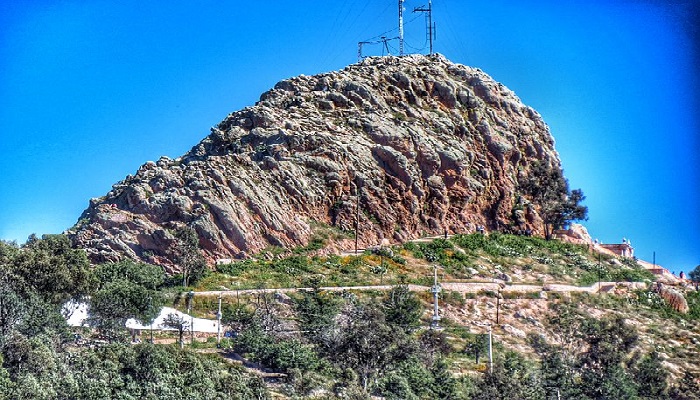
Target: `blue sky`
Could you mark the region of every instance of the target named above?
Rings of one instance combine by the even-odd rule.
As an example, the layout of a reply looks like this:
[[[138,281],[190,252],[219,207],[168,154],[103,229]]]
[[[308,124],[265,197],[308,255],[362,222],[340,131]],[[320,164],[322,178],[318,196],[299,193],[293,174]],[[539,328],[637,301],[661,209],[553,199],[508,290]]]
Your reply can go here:
[[[74,224],[90,198],[106,194],[114,183],[135,172],[144,161],[182,155],[230,112],[254,104],[260,94],[284,78],[339,69],[357,60],[357,42],[397,36],[397,0],[261,2],[211,1],[184,2],[158,1],[24,1],[0,3],[0,233],[0,239],[23,242],[30,233],[58,233]],[[585,223],[593,237],[608,243],[630,238],[639,257],[650,261],[655,251],[657,262],[674,271],[689,270],[700,264],[700,134],[698,90],[698,6],[696,1],[564,0],[435,0],[433,4],[437,33],[435,49],[454,62],[481,68],[541,113],[551,129],[572,188],[583,188],[591,219]],[[424,16],[410,11],[428,2],[406,0],[406,52],[427,53]],[[379,44],[364,47],[365,55],[382,55]],[[398,44],[393,41],[390,50],[397,52]]]

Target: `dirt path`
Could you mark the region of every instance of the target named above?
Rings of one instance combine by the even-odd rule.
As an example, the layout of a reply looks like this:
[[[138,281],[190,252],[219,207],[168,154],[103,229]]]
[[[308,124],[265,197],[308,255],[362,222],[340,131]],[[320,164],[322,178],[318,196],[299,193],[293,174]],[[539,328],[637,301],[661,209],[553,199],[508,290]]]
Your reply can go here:
[[[502,281],[495,280],[491,282],[440,282],[441,289],[465,293],[476,293],[480,291],[499,291],[503,293],[534,292],[548,291],[565,293],[570,292],[607,293],[616,287],[623,286],[637,289],[646,288],[646,284],[641,282],[600,282],[587,287],[559,284],[530,285],[526,284],[507,284]],[[204,291],[194,292],[195,296],[209,297],[214,296],[231,297],[237,294],[274,293],[287,293],[302,290],[313,290],[309,286],[300,288],[270,288],[235,290],[213,291]],[[320,290],[328,291],[375,290],[387,291],[392,289],[394,285],[369,285],[361,286],[320,287]],[[428,286],[408,284],[409,290],[418,292],[431,290]]]

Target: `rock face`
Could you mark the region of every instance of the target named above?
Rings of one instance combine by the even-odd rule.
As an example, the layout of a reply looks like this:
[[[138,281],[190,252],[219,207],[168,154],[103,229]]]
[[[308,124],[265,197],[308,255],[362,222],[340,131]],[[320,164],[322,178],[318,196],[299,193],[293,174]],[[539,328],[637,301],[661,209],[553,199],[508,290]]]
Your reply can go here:
[[[442,56],[373,57],[339,71],[315,76],[300,76],[279,82],[256,105],[228,115],[206,138],[180,158],[148,162],[115,186],[106,196],[93,200],[69,233],[76,246],[85,248],[95,263],[128,257],[169,266],[173,272],[174,230],[185,225],[195,229],[207,259],[242,258],[270,246],[300,247],[319,237],[336,250],[353,248],[356,221],[361,248],[385,241],[396,242],[428,235],[473,232],[479,224],[488,230],[527,229],[540,233],[541,222],[536,209],[518,194],[518,182],[526,177],[532,162],[538,160],[559,168],[560,162],[547,126],[537,112],[523,104],[515,94],[480,70],[451,63]]]

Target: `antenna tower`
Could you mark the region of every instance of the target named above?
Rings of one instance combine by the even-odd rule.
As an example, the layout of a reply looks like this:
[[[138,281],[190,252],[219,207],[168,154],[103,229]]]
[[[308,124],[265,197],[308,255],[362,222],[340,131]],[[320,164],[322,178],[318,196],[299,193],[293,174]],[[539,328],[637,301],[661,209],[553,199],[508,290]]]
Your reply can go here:
[[[432,21],[432,0],[429,0],[427,8],[423,7],[414,8],[413,12],[425,12],[426,14],[427,35],[429,42],[429,54],[433,55],[433,43],[435,36],[435,25]]]
[[[404,37],[403,16],[403,4],[404,0],[399,0],[399,51],[399,55],[402,56],[404,55]]]

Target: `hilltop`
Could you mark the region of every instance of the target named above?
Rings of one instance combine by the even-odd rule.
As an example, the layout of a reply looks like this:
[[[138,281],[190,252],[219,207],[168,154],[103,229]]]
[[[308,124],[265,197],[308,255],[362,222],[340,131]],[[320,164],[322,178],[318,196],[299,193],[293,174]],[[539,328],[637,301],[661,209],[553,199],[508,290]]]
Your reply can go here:
[[[314,76],[303,75],[279,82],[253,106],[231,113],[183,157],[147,162],[102,197],[93,199],[69,233],[74,245],[85,249],[94,263],[130,258],[167,266],[175,272],[175,232],[185,227],[194,229],[209,264],[221,259],[241,259],[272,246],[290,249],[322,241],[331,250],[351,249],[357,232],[360,248],[384,242],[395,243],[430,235],[474,232],[478,226],[501,231],[518,230],[543,234],[542,214],[519,190],[536,163],[560,171],[560,161],[549,129],[536,111],[522,103],[514,93],[478,69],[452,63],[440,55],[370,58],[342,70]]]

